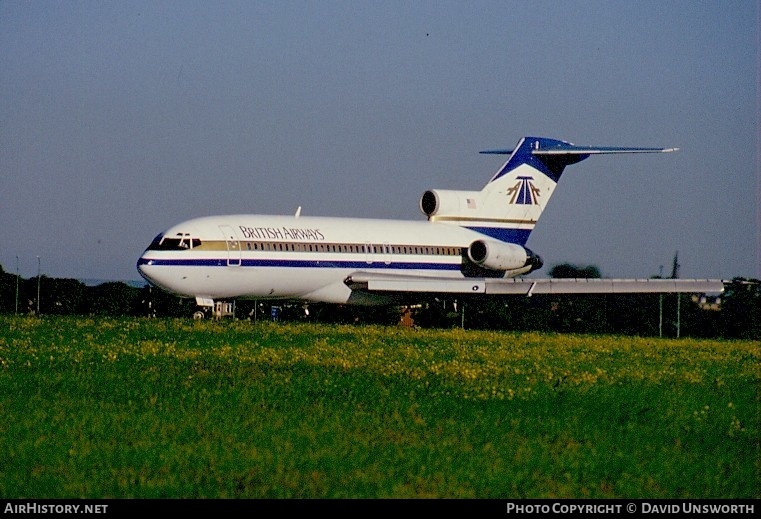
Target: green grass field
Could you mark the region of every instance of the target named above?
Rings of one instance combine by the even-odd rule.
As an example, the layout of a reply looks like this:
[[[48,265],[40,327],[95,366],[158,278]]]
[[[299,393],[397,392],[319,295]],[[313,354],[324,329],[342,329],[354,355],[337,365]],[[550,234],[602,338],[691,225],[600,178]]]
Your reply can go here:
[[[0,495],[6,498],[739,498],[761,498],[760,408],[761,345],[757,342],[411,329],[407,328],[171,320],[0,316]]]

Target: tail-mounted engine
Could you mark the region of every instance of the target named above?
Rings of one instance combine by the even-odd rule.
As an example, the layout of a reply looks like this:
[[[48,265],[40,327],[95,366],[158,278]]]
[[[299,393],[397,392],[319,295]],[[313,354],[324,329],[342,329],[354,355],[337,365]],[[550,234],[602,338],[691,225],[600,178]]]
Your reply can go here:
[[[473,210],[477,208],[479,204],[480,192],[474,191],[436,190],[428,190],[422,196],[420,200],[420,210],[430,219],[449,216],[450,217],[456,217],[463,216],[468,209]]]
[[[467,250],[467,259],[463,266],[463,273],[468,276],[508,277],[527,273],[542,267],[543,263],[541,258],[530,250],[520,245],[494,239],[479,239],[471,243]],[[496,231],[495,237],[499,232],[515,222],[509,221],[502,222],[491,217],[483,192],[444,190],[427,190],[420,199],[420,209],[429,219],[467,227],[474,221],[484,219],[487,223],[481,224],[481,227],[490,228]],[[527,237],[530,232],[529,229],[524,231]]]
[[[541,268],[543,264],[541,257],[535,254],[530,250],[519,245],[489,240],[475,240],[467,249],[468,258],[475,264],[486,269],[508,272],[513,275],[522,274]]]

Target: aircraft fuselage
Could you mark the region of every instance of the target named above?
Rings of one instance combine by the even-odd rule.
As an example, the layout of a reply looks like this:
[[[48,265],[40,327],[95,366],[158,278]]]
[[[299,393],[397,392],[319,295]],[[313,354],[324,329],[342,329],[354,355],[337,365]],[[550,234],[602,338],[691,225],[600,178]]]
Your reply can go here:
[[[471,262],[467,256],[468,247],[485,235],[459,226],[422,221],[414,221],[254,215],[230,215],[198,218],[177,225],[156,237],[138,261],[138,271],[148,281],[178,295],[216,299],[247,298],[286,298],[339,303],[356,302],[370,303],[388,301],[386,296],[354,293],[344,282],[349,275],[357,271],[434,277],[461,278],[471,275],[513,276],[527,272],[538,266],[538,258],[527,249],[516,268],[490,272]]]

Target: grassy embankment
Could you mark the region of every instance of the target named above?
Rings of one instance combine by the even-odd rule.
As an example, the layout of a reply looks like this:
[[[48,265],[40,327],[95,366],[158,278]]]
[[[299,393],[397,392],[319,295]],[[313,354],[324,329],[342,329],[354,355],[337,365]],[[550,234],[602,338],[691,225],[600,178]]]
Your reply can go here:
[[[6,498],[155,498],[159,497],[232,498],[428,498],[617,497],[640,498],[761,498],[760,413],[761,346],[757,342],[668,339],[366,327],[144,319],[36,318],[0,316],[0,495]]]

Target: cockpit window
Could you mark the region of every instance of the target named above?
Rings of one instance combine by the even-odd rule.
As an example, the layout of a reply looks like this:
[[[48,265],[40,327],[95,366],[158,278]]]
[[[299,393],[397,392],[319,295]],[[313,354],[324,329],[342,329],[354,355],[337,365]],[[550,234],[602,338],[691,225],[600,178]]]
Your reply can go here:
[[[192,238],[189,233],[178,233],[173,237],[165,236],[162,234],[157,235],[149,246],[147,250],[188,250],[200,246],[201,240],[197,238]]]

